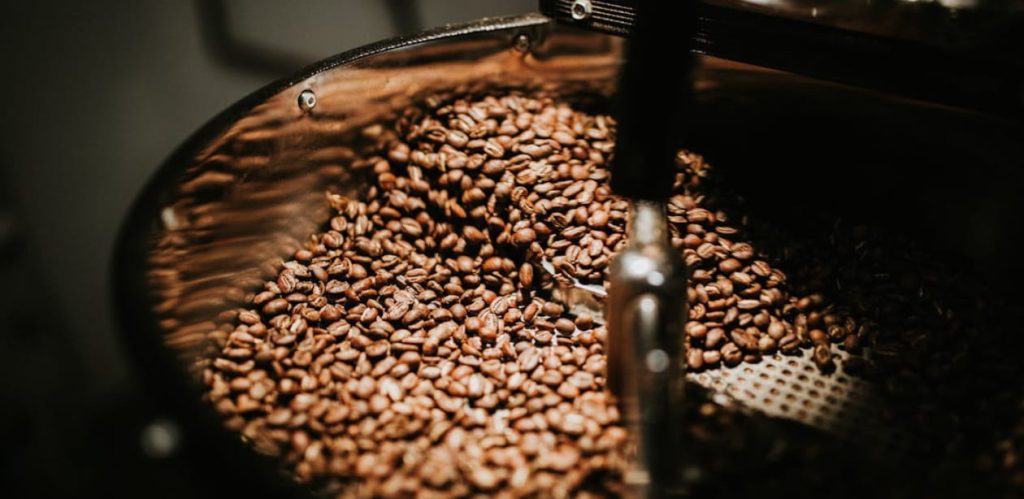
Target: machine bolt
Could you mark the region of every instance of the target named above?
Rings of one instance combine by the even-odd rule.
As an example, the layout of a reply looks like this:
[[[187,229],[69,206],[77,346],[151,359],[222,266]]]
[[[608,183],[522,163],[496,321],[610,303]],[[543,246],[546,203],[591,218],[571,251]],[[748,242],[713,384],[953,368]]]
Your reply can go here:
[[[299,94],[298,101],[299,108],[304,112],[311,112],[317,104],[317,98],[315,93],[311,90],[306,89],[308,90],[304,90]]]
[[[592,13],[592,5],[590,0],[575,0],[571,7],[571,14],[574,20],[581,21],[588,19]]]
[[[514,38],[513,45],[516,50],[522,53],[525,53],[529,51],[531,46],[531,40],[529,36],[525,34],[519,34]]]

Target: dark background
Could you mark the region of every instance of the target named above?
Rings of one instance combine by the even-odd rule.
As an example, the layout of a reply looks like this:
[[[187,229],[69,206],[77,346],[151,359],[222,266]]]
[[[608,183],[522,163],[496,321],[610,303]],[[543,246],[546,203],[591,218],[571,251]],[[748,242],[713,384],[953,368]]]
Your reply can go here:
[[[220,110],[265,84],[326,56],[404,32],[489,16],[525,13],[536,9],[532,0],[331,0],[81,1],[3,2],[0,8],[0,49],[2,56],[0,131],[0,353],[0,495],[7,497],[209,497],[209,477],[190,468],[175,424],[159,411],[161,396],[138,382],[123,344],[113,317],[109,283],[111,253],[118,228],[142,185],[173,148]]]

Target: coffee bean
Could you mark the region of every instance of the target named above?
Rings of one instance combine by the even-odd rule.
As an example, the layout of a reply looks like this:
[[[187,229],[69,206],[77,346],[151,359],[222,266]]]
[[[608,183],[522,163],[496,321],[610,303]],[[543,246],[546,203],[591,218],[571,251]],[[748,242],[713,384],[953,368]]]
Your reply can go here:
[[[743,267],[743,264],[738,260],[734,258],[729,258],[721,261],[718,265],[719,270],[727,274],[730,274],[737,271]]]
[[[823,344],[828,342],[828,337],[825,332],[819,329],[809,330],[809,335],[810,341],[816,344]]]
[[[761,306],[761,302],[759,300],[747,299],[737,301],[737,307],[741,310],[753,310],[758,308]]]
[[[573,320],[564,317],[558,319],[555,323],[555,329],[559,331],[560,333],[568,335],[574,332],[576,328],[576,326]]]
[[[707,331],[705,341],[705,345],[709,348],[715,348],[719,346],[725,337],[725,333],[724,329],[720,328],[713,328]]]
[[[767,332],[770,337],[777,340],[781,339],[786,333],[786,329],[784,324],[780,321],[775,321],[769,324]]]
[[[758,342],[750,335],[745,330],[737,329],[730,332],[729,336],[735,344],[737,346],[744,350],[750,351],[758,349]]]
[[[739,347],[733,343],[726,343],[720,350],[724,361],[729,365],[736,365],[742,360],[743,354]]]
[[[575,327],[582,331],[588,331],[594,327],[594,320],[591,315],[586,313],[582,313],[576,317],[575,321]]]
[[[787,334],[779,340],[779,348],[784,352],[789,353],[793,352],[798,349],[800,345],[800,341],[795,335],[791,334]]]
[[[465,226],[463,230],[463,234],[467,241],[471,243],[478,244],[482,243],[487,240],[487,237],[483,231],[472,226]]]
[[[815,364],[817,364],[819,368],[825,369],[832,366],[832,355],[827,344],[819,344],[814,347],[812,358]]]
[[[730,254],[735,258],[739,260],[748,260],[753,258],[754,254],[753,249],[751,245],[747,243],[739,243],[732,246],[730,250]]]
[[[706,350],[702,352],[702,361],[703,365],[710,366],[716,366],[721,359],[721,353],[717,350]]]
[[[688,348],[686,354],[687,365],[690,370],[698,370],[703,367],[704,361],[704,352],[697,348]]]
[[[280,298],[278,298],[266,303],[263,308],[263,314],[270,316],[275,315],[283,312],[287,310],[289,306],[288,301]]]
[[[707,335],[708,329],[706,325],[700,322],[695,321],[691,321],[686,324],[685,328],[685,332],[689,337],[694,338],[703,338]]]
[[[512,243],[518,246],[528,246],[536,240],[536,234],[534,230],[530,228],[524,228],[515,232],[512,237]]]
[[[529,287],[533,283],[534,275],[533,266],[528,263],[523,263],[520,267],[518,276],[519,280],[520,286],[525,287]]]
[[[545,314],[549,316],[559,316],[563,311],[562,305],[552,301],[548,301],[543,304],[541,311]]]

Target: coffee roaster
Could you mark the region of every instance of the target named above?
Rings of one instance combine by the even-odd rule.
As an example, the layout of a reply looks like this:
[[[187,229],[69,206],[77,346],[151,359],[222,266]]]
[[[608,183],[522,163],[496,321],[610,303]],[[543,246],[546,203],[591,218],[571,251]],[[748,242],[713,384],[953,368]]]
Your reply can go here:
[[[1013,324],[1020,271],[1012,241],[1019,240],[1023,150],[1021,116],[1024,68],[1015,7],[996,2],[971,6],[894,2],[861,6],[791,2],[696,2],[690,12],[664,11],[645,19],[633,2],[541,1],[541,14],[484,20],[384,41],[340,54],[257,91],[214,118],[176,150],[145,189],[124,226],[116,260],[116,291],[126,337],[152,386],[163,392],[192,437],[209,445],[210,463],[236,462],[225,470],[225,482],[250,485],[252,495],[306,493],[275,471],[275,464],[222,424],[201,395],[202,368],[226,339],[225,329],[274,268],[331,218],[324,191],[356,196],[364,182],[354,165],[377,124],[394,122],[401,110],[437,94],[486,92],[491,89],[540,89],[621,115],[624,127],[612,187],[634,200],[630,234],[634,243],[611,269],[607,300],[609,384],[620,397],[637,456],[623,480],[638,494],[726,496],[812,492],[889,494],[964,493],[969,477],[993,477],[992,494],[1023,487],[1014,449],[1020,449],[1020,402],[1013,390],[979,393],[977,403],[915,391],[913,397],[936,410],[916,426],[888,414],[905,372],[864,377],[844,367],[862,357],[897,355],[882,348],[845,349],[827,345],[836,360],[831,371],[816,366],[812,348],[688,372],[682,387],[685,344],[668,334],[686,323],[686,276],[666,235],[664,206],[672,176],[666,157],[678,145],[701,153],[760,214],[799,236],[822,230],[810,221],[818,212],[836,213],[840,219],[882,226],[963,264],[964,293],[991,304],[995,330]],[[728,411],[736,421],[720,440],[671,435],[676,423],[717,411]],[[1013,357],[994,357],[957,375],[984,376],[988,385],[1015,385],[1020,378]],[[936,434],[952,435],[937,457],[897,471],[891,464],[922,453],[919,440],[933,441]],[[1013,352],[1013,338],[991,330],[989,338],[971,339],[955,355],[970,357],[994,337]],[[996,423],[968,423],[979,408]],[[877,479],[839,486],[851,473]],[[928,478],[909,486],[902,473]],[[583,298],[605,292],[580,286]],[[975,433],[985,425],[996,435]]]

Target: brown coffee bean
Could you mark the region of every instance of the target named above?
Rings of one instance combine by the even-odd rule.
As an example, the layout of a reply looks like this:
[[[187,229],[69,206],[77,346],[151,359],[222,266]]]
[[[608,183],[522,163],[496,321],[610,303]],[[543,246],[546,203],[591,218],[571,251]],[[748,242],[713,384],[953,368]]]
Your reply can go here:
[[[576,328],[575,323],[570,319],[562,317],[558,319],[555,323],[555,329],[559,332],[566,335],[570,334],[574,332]]]
[[[280,298],[278,298],[266,303],[263,308],[263,313],[267,315],[274,315],[279,314],[285,311],[290,307],[288,301]]]
[[[610,219],[609,213],[603,210],[598,210],[588,217],[587,224],[591,227],[597,229],[605,228],[608,224]]]
[[[703,367],[704,361],[704,353],[702,350],[695,348],[689,348],[686,353],[687,367],[691,370],[698,370]]]
[[[705,345],[709,348],[717,348],[725,338],[725,331],[721,328],[713,328],[708,330],[707,334],[705,338]]]
[[[814,347],[812,359],[819,368],[826,369],[832,367],[832,355],[827,344],[819,344]]]
[[[816,344],[824,344],[828,342],[828,337],[825,332],[819,329],[814,329],[809,331],[809,335],[810,341]]]
[[[696,321],[691,321],[686,324],[685,329],[686,334],[690,337],[699,339],[704,338],[707,334],[708,330],[707,326],[700,322]]]
[[[534,230],[530,228],[523,228],[514,233],[511,240],[514,245],[521,246],[528,246],[536,240],[536,234]]]
[[[737,301],[737,307],[741,310],[747,310],[747,311],[756,309],[760,307],[762,303],[758,300],[750,299],[746,299]]]
[[[743,265],[740,261],[734,258],[729,258],[720,262],[718,265],[719,270],[727,274],[733,273],[741,269]]]
[[[726,343],[720,350],[725,363],[729,365],[737,365],[742,360],[743,356],[742,350],[734,343]]]
[[[533,266],[528,263],[523,263],[520,267],[518,277],[520,286],[525,287],[529,287],[533,283],[534,275]]]
[[[737,329],[730,332],[729,336],[736,345],[744,350],[750,351],[758,349],[758,342],[744,330]]]
[[[541,311],[545,314],[549,316],[557,316],[562,314],[563,310],[562,305],[552,301],[548,301],[543,304]]]
[[[485,233],[475,227],[467,225],[463,229],[463,235],[467,241],[471,243],[478,244],[482,243],[488,239]]]
[[[751,259],[754,255],[753,249],[750,244],[744,243],[739,243],[732,246],[730,250],[730,254],[735,258],[743,261]]]
[[[502,259],[499,257],[490,257],[485,260],[482,267],[483,271],[488,272],[496,272],[501,271],[502,267]]]
[[[799,348],[800,344],[800,340],[796,336],[792,334],[788,334],[779,339],[779,349],[786,353],[790,353],[795,351]]]
[[[770,323],[767,330],[768,335],[772,338],[778,340],[782,338],[786,333],[786,328],[784,324],[780,321],[775,321]]]
[[[706,350],[702,352],[702,359],[703,365],[710,366],[716,366],[721,359],[721,355],[720,351],[716,350]]]
[[[586,313],[582,313],[576,317],[574,322],[576,328],[582,331],[587,331],[593,328],[594,324],[594,320],[592,316]]]

